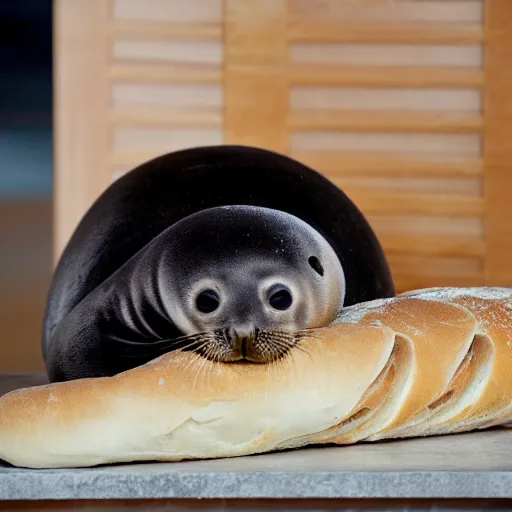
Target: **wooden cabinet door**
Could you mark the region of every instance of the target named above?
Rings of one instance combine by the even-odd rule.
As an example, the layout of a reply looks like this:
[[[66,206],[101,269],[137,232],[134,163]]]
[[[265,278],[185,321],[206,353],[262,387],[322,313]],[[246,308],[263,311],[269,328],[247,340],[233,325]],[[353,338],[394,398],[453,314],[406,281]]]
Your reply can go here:
[[[230,143],[254,145],[279,151],[312,166],[344,189],[370,220],[387,253],[399,291],[418,287],[496,285],[512,286],[512,204],[509,197],[512,190],[512,2],[508,0],[106,0],[56,0],[55,5],[55,260],[78,222],[95,198],[119,175],[150,158],[169,151],[191,146]]]

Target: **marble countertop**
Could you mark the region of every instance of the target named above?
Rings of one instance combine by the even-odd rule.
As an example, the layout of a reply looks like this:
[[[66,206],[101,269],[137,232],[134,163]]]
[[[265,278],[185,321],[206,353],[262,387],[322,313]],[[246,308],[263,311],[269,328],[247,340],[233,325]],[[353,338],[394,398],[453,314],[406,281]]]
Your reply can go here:
[[[512,498],[512,429],[490,431],[429,438],[338,447],[310,448],[280,453],[227,459],[173,463],[149,463],[127,464],[82,469],[42,470],[21,469],[0,463],[0,500],[174,498],[461,498]],[[46,381],[43,375],[6,375],[0,377],[0,395],[12,389],[42,384]]]

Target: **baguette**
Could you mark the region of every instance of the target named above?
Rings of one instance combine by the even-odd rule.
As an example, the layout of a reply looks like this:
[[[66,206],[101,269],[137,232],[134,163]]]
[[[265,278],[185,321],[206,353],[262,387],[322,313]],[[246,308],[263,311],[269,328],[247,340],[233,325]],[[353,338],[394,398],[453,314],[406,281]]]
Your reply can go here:
[[[164,461],[241,456],[317,444],[340,444],[462,432],[506,424],[512,420],[512,288],[444,288],[412,291],[405,295],[364,303],[344,309],[332,325],[316,329],[283,359],[270,365],[234,363],[214,363],[190,352],[172,352],[139,367],[109,378],[77,380],[12,391],[0,399],[0,458],[16,466],[39,468],[76,467],[147,460]]]

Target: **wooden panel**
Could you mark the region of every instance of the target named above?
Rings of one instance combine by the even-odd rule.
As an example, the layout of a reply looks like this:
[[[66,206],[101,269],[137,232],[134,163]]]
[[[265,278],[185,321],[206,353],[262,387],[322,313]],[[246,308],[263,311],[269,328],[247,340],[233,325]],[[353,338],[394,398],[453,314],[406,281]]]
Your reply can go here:
[[[384,111],[369,112],[365,110],[359,111],[354,111],[339,109],[299,109],[291,111],[288,125],[291,130],[344,130],[368,132],[382,131],[395,132],[444,133],[463,133],[480,132],[483,128],[483,120],[480,115],[469,113],[449,113],[430,111],[422,112],[396,111],[392,112]]]
[[[175,125],[184,126],[213,127],[221,129],[223,118],[221,109],[213,107],[167,108],[122,108],[111,111],[109,115],[109,120],[112,126],[160,126]]]
[[[220,69],[223,59],[223,44],[219,41],[197,41],[182,40],[174,38],[168,39],[116,38],[113,43],[113,58],[120,61],[134,61],[184,63],[200,63],[215,65]]]
[[[480,13],[469,20],[449,19],[457,10],[457,4],[442,4],[447,10],[437,10],[441,4],[396,2],[392,7],[372,1],[371,8],[363,1],[353,10],[338,2],[302,2],[315,12],[327,10],[316,19],[311,11],[303,18],[295,11],[289,26],[292,84],[288,122],[293,156],[322,172],[345,191],[369,218],[388,256],[398,291],[440,283],[478,284],[483,282],[482,258],[484,254],[481,220],[483,214],[481,136],[483,128],[481,89],[483,82],[483,30]],[[292,1],[292,11],[299,3]]]
[[[154,84],[158,83],[162,84],[185,83],[220,83],[222,79],[222,71],[218,66],[212,65],[191,64],[187,63],[182,65],[121,64],[111,66],[108,71],[108,77],[111,83],[149,83]]]
[[[482,198],[453,195],[415,194],[397,193],[368,189],[353,189],[346,187],[345,192],[359,207],[365,214],[410,214],[433,215],[447,215],[459,217],[472,217],[482,215],[484,211],[484,206]]]
[[[120,172],[123,172],[143,163],[158,156],[162,153],[162,149],[158,147],[139,149],[140,150],[126,149],[122,150],[118,149],[110,154],[108,161],[110,169],[118,176]]]
[[[410,155],[402,153],[392,154],[379,152],[369,153],[365,152],[335,151],[308,151],[298,148],[291,152],[293,157],[320,172],[327,174],[342,174],[346,176],[379,176],[383,175],[401,177],[451,177],[478,176],[483,173],[483,162],[481,158],[426,154]]]
[[[406,291],[434,287],[474,287],[485,286],[486,282],[484,276],[470,276],[466,277],[460,276],[439,276],[435,277],[426,275],[420,273],[413,275],[403,275],[395,272],[393,275],[395,286],[398,294]]]
[[[437,214],[429,215],[397,215],[386,213],[387,214],[376,215],[368,214],[368,219],[371,224],[382,236],[406,234],[408,235],[443,236],[453,236],[457,235],[473,237],[477,238],[483,242],[483,219],[479,216],[460,217],[448,216],[442,216]]]
[[[290,54],[292,62],[308,62],[353,65],[398,66],[433,66],[482,67],[483,50],[481,45],[467,45],[463,46],[447,45],[403,44],[312,44],[293,44],[290,48]]]
[[[148,37],[155,38],[179,38],[183,40],[191,39],[194,40],[222,40],[222,27],[221,23],[209,22],[192,22],[186,23],[153,21],[115,20],[110,23],[109,30],[111,37],[121,37],[144,38]]]
[[[294,86],[290,92],[290,104],[292,108],[315,108],[330,109],[404,111],[457,111],[480,112],[482,102],[480,89],[467,89],[411,88],[376,88],[328,87]]]
[[[380,232],[379,239],[387,255],[405,254],[412,255],[417,254],[425,256],[444,257],[480,257],[484,255],[485,248],[480,236],[473,236],[457,234],[451,235],[445,235],[437,234],[433,235],[423,234],[401,234]]]
[[[222,144],[223,140],[223,134],[220,128],[212,128],[208,129],[199,127],[177,127],[168,129],[164,128],[134,127],[120,127],[114,132],[113,139],[113,151],[128,149],[132,150],[143,149],[158,149],[162,154],[168,152],[179,150],[181,148],[196,147],[199,139],[203,145],[213,145]]]
[[[291,134],[291,144],[293,149],[304,151],[322,151],[327,150],[365,152],[412,153],[428,154],[429,153],[455,155],[463,155],[475,157],[480,155],[480,137],[475,134],[462,134],[392,133],[372,133],[325,131],[302,131]]]
[[[433,255],[397,255],[390,253],[388,258],[397,288],[404,290],[410,290],[419,285],[420,288],[429,287],[428,283],[434,283],[438,286],[481,286],[484,282],[483,265],[480,258],[440,257]]]
[[[111,180],[113,182],[127,172],[128,172],[135,167],[142,164],[147,161],[162,155],[162,149],[157,147],[143,150],[144,151],[133,151],[129,150],[125,151],[117,151],[111,154],[108,161]]]
[[[109,183],[106,167],[108,148],[108,134],[106,122],[108,99],[108,48],[107,27],[109,3],[103,0],[55,0],[54,39],[54,55],[55,123],[54,127],[55,141],[54,215],[55,219],[54,253],[59,255],[80,218],[93,201]]]
[[[482,1],[397,1],[363,0],[355,2],[292,0],[290,4],[289,34],[291,62],[290,78],[291,84],[289,126],[293,156],[322,172],[344,189],[369,218],[388,256],[398,290],[438,285],[474,285],[483,283],[482,258],[484,254],[482,235],[482,182],[481,133],[483,129],[481,91],[484,81],[482,69],[483,52]]]
[[[466,68],[458,68],[432,67],[428,69],[424,67],[366,66],[347,66],[323,64],[312,64],[296,63],[290,66],[290,79],[293,84],[304,85],[354,86],[369,87],[450,87],[454,88],[469,87],[481,87],[483,83],[483,74],[480,69]]]
[[[186,23],[195,22],[222,22],[222,0],[144,0],[143,2],[136,0],[114,0],[114,18],[121,20],[145,20],[161,22],[166,21]]]
[[[437,22],[480,23],[483,18],[483,0],[348,0],[291,0],[290,14],[292,18],[334,19],[371,22],[372,21],[423,21]]]
[[[160,107],[190,108],[194,107],[199,108],[221,108],[223,105],[223,92],[221,84],[202,84],[198,83],[178,84],[143,84],[135,83],[133,84],[116,84],[111,87],[111,103],[113,107],[139,107],[143,106]]]
[[[398,1],[364,0],[351,2],[291,0],[289,26],[291,87],[288,122],[292,156],[323,173],[346,192],[369,218],[388,256],[398,290],[435,283],[454,284],[474,284],[483,282],[483,259],[485,255],[482,224],[484,211],[483,186],[482,134],[485,128],[482,112],[482,88],[484,84],[482,1]]]
[[[114,180],[135,166],[164,153],[202,145],[216,145],[224,143],[223,80],[224,76],[223,9],[222,0],[191,0],[185,3],[179,0],[150,0],[142,4],[131,0],[115,0],[114,16],[109,25],[111,41],[111,65],[109,69],[111,108],[107,117],[112,132],[110,153],[107,160],[110,180]]]
[[[225,131],[227,143],[251,145],[286,153],[288,148],[286,119],[288,108],[288,79],[286,71],[288,52],[286,36],[287,14],[287,2],[283,0],[225,0],[225,102]]]
[[[397,275],[421,275],[426,277],[439,278],[447,278],[454,277],[483,279],[483,272],[482,263],[479,258],[446,258],[418,255],[409,255],[405,256],[399,255],[389,255],[388,259],[393,272]]]
[[[325,175],[341,188],[362,189],[366,188],[376,190],[414,193],[456,195],[478,197],[482,195],[482,180],[479,178],[460,178],[428,177],[393,177],[383,176],[379,177],[357,176],[346,176],[341,169],[337,174],[327,174]]]
[[[485,270],[486,283],[490,285],[512,286],[512,229],[510,225],[512,218],[512,92],[512,3],[508,0],[487,0],[486,27],[486,65],[485,69],[486,81],[484,112],[486,128],[484,152],[485,200],[486,209],[485,222],[485,241],[486,247]]]
[[[58,0],[55,7],[56,160],[55,203],[56,229],[54,258],[55,262],[79,219],[97,197],[119,174],[161,153],[191,146],[223,143],[223,0],[149,0],[143,3],[126,0]]]
[[[291,42],[347,42],[370,43],[410,43],[419,44],[423,43],[452,44],[469,44],[482,42],[484,35],[481,23],[463,24],[457,23],[413,21],[372,21],[364,23],[357,21],[344,21],[328,19],[296,19],[289,22],[288,37]]]
[[[104,136],[103,149],[95,153],[104,166],[96,165],[86,184],[110,181],[127,170],[163,152],[193,145],[227,143],[255,145],[285,153],[320,171],[344,189],[369,218],[391,259],[398,289],[452,284],[511,283],[512,236],[504,236],[503,220],[511,215],[507,194],[511,188],[510,150],[512,111],[508,97],[512,79],[509,69],[512,21],[507,0],[223,0],[110,0],[114,6],[111,20],[104,11],[102,23],[88,24],[89,36],[105,40],[87,47],[89,54],[95,49],[95,81],[102,68],[106,79],[98,85],[107,89],[100,112],[98,101],[94,120],[86,129],[95,130],[96,142]],[[75,155],[81,166],[84,160],[81,148]]]

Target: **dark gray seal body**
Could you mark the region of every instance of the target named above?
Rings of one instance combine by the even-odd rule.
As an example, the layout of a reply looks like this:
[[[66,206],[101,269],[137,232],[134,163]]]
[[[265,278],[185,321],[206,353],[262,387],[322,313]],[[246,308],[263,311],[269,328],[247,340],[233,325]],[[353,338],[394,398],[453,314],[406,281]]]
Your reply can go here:
[[[255,362],[270,362],[292,345],[304,330],[329,324],[343,306],[394,295],[394,288],[384,253],[364,217],[344,193],[319,174],[293,160],[271,152],[247,147],[224,146],[186,150],[159,157],[133,170],[112,184],[89,209],[71,238],[57,266],[48,299],[43,336],[43,351],[50,381],[114,375],[144,363],[172,349],[195,350],[218,361],[228,362],[243,359]]]

